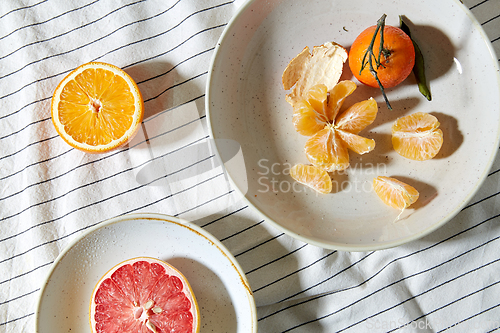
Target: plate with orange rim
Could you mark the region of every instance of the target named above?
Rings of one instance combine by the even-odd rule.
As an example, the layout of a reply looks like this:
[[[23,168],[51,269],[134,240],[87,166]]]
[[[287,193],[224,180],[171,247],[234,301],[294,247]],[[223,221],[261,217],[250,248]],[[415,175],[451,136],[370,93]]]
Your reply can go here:
[[[325,248],[352,251],[377,250],[401,245],[427,235],[455,217],[471,199],[486,178],[497,153],[500,140],[500,79],[497,57],[487,36],[470,11],[457,0],[398,0],[355,0],[349,1],[315,0],[306,2],[299,0],[253,0],[244,4],[226,28],[218,43],[212,62],[207,83],[206,106],[209,129],[219,155],[224,156],[223,140],[236,141],[240,146],[245,165],[226,163],[227,174],[248,204],[256,209],[269,224],[302,241]],[[297,163],[309,164],[304,153],[304,144],[308,138],[295,133],[292,123],[293,108],[286,102],[281,76],[288,63],[306,46],[312,47],[331,41],[342,45],[348,50],[357,35],[367,27],[375,24],[383,14],[387,14],[386,25],[399,26],[399,15],[405,15],[413,37],[421,48],[426,64],[426,73],[432,96],[431,102],[420,94],[413,73],[400,85],[386,91],[394,110],[388,110],[379,89],[364,86],[355,79],[346,64],[341,78],[357,82],[357,90],[345,101],[345,106],[373,97],[379,108],[376,120],[359,134],[376,141],[375,150],[361,156],[350,151],[350,167],[342,172],[332,173],[332,193],[322,195],[294,182],[288,171]],[[413,161],[398,155],[391,146],[391,126],[396,119],[416,112],[427,112],[437,117],[444,135],[444,143],[438,154],[430,161]],[[400,212],[382,203],[372,189],[372,180],[378,176],[394,177],[415,187],[420,193],[419,199],[396,220]]]
[[[238,263],[228,250],[213,236],[201,228],[179,218],[158,214],[130,214],[108,220],[93,227],[76,239],[58,256],[41,288],[36,315],[36,332],[90,332],[89,307],[94,287],[102,277],[114,266],[126,260],[137,257],[149,257],[163,260],[178,269],[188,280],[198,303],[200,314],[200,332],[210,331],[225,332],[257,332],[256,308],[252,292],[244,273]]]

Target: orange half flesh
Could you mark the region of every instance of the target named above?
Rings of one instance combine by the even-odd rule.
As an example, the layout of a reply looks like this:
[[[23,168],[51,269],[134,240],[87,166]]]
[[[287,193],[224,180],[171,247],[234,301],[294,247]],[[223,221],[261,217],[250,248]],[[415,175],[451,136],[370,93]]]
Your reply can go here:
[[[51,106],[52,120],[56,130],[63,140],[72,146],[83,151],[93,153],[106,152],[121,146],[128,142],[135,134],[143,118],[144,109],[142,96],[136,84],[130,76],[118,67],[109,64],[98,62],[92,62],[80,66],[65,77],[54,91]]]

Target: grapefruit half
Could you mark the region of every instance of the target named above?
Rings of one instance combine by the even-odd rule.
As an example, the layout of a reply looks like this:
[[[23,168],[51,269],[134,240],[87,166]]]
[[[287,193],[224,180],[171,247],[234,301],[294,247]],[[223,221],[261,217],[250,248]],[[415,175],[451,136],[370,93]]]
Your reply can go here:
[[[195,333],[199,331],[199,310],[195,297],[187,280],[177,269],[165,262],[157,259],[145,257],[140,257],[127,260],[115,266],[104,275],[97,284],[91,297],[90,312],[90,324],[93,333],[129,332],[152,333],[174,332],[183,333]]]

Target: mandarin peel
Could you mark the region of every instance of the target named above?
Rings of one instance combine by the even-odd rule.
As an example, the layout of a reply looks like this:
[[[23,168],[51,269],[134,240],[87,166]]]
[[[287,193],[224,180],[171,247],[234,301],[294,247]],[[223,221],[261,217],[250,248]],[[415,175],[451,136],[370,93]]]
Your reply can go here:
[[[348,55],[346,49],[340,45],[332,42],[328,42],[318,46],[314,46],[312,52],[307,46],[296,56],[289,62],[282,75],[282,82],[284,90],[291,90],[286,96],[286,101],[293,106],[298,101],[307,98],[306,94],[312,87],[318,84],[324,84],[329,91],[337,84],[343,71],[343,66],[347,59]]]

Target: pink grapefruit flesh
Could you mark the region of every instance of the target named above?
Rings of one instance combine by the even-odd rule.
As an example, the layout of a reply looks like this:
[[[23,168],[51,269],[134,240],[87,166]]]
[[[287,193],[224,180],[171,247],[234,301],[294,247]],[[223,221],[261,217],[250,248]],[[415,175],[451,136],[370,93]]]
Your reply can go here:
[[[152,258],[141,257],[128,260],[117,265],[105,274],[97,284],[92,295],[90,307],[90,322],[93,333],[131,332],[138,333],[161,333],[165,332],[188,333],[194,333],[199,331],[199,312],[195,297],[187,280],[177,269],[165,262]]]

